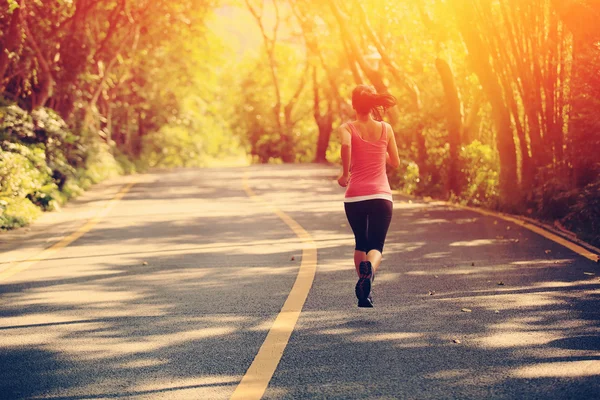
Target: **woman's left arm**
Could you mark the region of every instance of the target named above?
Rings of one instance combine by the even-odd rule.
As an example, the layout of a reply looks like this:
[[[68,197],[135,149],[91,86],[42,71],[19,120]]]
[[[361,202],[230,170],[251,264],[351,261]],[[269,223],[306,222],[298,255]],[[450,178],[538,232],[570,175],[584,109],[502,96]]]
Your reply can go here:
[[[339,185],[345,188],[348,184],[350,172],[351,145],[351,134],[346,124],[343,124],[338,130],[340,137],[341,145],[342,173],[338,180]]]
[[[386,156],[386,160],[387,164],[394,168],[398,168],[400,164],[400,161],[394,133],[390,124],[386,124],[387,131],[389,140],[388,139],[388,144]]]

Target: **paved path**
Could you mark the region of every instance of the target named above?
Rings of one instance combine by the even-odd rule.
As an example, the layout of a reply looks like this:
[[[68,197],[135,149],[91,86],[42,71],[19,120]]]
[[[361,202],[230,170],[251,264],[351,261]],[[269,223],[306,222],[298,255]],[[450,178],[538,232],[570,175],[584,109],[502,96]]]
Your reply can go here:
[[[91,398],[187,399],[229,399],[252,363],[294,285],[302,261],[303,241],[268,205],[274,206],[299,224],[317,246],[318,259],[317,273],[291,338],[265,393],[265,399],[327,398],[432,399],[587,399],[600,398],[600,269],[598,265],[536,234],[505,222],[443,205],[398,199],[381,269],[374,286],[375,309],[357,309],[354,294],[355,278],[351,261],[353,240],[341,206],[342,189],[332,180],[336,170],[315,166],[259,166],[243,169],[186,170],[144,176],[90,231],[69,245],[12,275],[6,273],[18,262],[32,257],[62,236],[80,228],[122,188],[121,181],[102,184],[70,206],[24,231],[1,236],[0,279],[0,398],[86,399]],[[244,191],[244,175],[251,190],[266,202],[257,202]]]

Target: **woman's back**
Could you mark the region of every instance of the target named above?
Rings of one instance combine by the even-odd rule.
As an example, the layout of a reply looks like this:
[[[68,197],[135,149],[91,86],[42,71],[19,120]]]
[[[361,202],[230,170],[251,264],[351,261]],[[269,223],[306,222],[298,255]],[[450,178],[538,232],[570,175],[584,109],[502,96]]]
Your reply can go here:
[[[365,141],[374,142],[380,139],[382,134],[382,127],[383,123],[371,119],[365,122],[359,121],[354,121],[348,125],[352,125],[361,138],[365,140]]]
[[[364,196],[391,195],[391,191],[386,173],[386,156],[388,144],[388,140],[386,124],[373,121],[373,124],[360,124],[358,128],[354,123],[348,123],[351,133],[351,139],[350,178],[345,198],[364,198]]]

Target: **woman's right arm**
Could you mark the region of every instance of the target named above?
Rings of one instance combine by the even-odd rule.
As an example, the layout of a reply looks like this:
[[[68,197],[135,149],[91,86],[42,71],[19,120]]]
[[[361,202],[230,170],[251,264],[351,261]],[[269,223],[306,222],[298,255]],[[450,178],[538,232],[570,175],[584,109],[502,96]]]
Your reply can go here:
[[[388,139],[388,144],[386,158],[387,163],[393,168],[398,168],[400,165],[400,161],[394,133],[390,124],[386,124],[387,131],[389,140]]]

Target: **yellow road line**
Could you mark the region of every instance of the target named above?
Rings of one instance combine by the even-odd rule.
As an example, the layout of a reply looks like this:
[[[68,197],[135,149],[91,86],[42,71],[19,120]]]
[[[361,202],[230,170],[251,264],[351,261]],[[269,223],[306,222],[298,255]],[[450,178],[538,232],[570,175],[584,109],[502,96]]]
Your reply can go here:
[[[24,271],[39,262],[47,259],[60,250],[66,247],[94,228],[97,223],[111,211],[118,201],[122,199],[135,183],[129,183],[122,188],[98,213],[98,214],[89,220],[82,226],[74,232],[62,239],[50,247],[42,251],[35,256],[10,266],[6,269],[0,272],[0,281],[8,278],[20,272]]]
[[[498,218],[513,223],[538,234],[561,245],[594,262],[600,262],[600,256],[581,246],[562,237],[521,219],[497,212],[453,203],[445,201],[439,201],[448,206],[478,213],[487,216]],[[424,200],[414,196],[405,194],[400,191],[394,190],[393,194],[411,198],[417,200]]]
[[[537,226],[517,218],[491,211],[471,207],[448,203],[451,206],[479,213],[483,215],[495,217],[513,223],[538,234],[563,246],[568,248],[573,251],[594,262],[598,262],[599,256],[583,247],[565,239],[555,234]]]
[[[263,343],[249,368],[232,395],[231,399],[242,399],[246,400],[261,399],[278,365],[299,317],[315,276],[317,263],[317,247],[310,235],[294,220],[286,214],[272,205],[263,200],[248,186],[248,174],[244,173],[244,189],[249,197],[256,201],[265,205],[287,224],[303,243],[302,260],[296,280],[280,312],[277,316]]]

